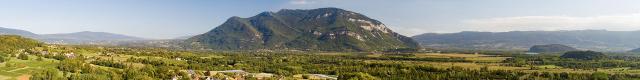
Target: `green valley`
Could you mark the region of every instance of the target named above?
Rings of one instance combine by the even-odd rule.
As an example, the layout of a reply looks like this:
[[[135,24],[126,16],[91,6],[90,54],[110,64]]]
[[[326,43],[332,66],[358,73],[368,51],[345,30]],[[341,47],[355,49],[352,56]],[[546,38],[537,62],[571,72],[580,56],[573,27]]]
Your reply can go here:
[[[640,63],[636,63],[640,58],[632,57],[638,55],[628,55],[624,56],[612,55],[600,60],[582,60],[560,57],[559,53],[549,53],[534,55],[511,52],[484,52],[480,53],[458,52],[447,52],[437,53],[421,52],[399,53],[394,52],[382,53],[354,52],[332,52],[316,51],[312,52],[290,51],[190,51],[155,48],[138,48],[94,46],[50,45],[42,44],[36,46],[24,47],[20,49],[9,49],[10,53],[6,53],[0,74],[2,79],[16,79],[49,80],[72,79],[118,80],[122,79],[131,80],[184,79],[243,79],[272,80],[283,79],[287,80],[306,79],[362,79],[367,80],[376,79],[385,80],[394,79],[398,80],[433,79],[632,79],[637,78]],[[21,38],[15,36],[2,36],[3,41],[14,39],[9,37]],[[592,76],[593,75],[604,75],[604,77]],[[21,58],[24,54],[25,58]]]

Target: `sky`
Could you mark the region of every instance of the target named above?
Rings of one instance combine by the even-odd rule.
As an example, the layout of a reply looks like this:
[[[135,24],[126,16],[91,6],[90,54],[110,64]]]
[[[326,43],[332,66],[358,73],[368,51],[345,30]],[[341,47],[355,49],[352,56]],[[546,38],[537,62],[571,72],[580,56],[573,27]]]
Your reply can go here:
[[[281,9],[311,9],[329,7],[335,7],[360,13],[382,22],[394,31],[407,36],[411,36],[426,33],[450,33],[464,31],[486,31],[493,32],[516,31],[542,31],[565,30],[583,30],[590,29],[620,31],[640,30],[640,0],[0,0],[0,27],[19,29],[30,31],[39,34],[67,33],[85,31],[107,32],[153,39],[167,39],[204,33],[216,27],[232,16],[249,17],[265,11],[277,11]]]

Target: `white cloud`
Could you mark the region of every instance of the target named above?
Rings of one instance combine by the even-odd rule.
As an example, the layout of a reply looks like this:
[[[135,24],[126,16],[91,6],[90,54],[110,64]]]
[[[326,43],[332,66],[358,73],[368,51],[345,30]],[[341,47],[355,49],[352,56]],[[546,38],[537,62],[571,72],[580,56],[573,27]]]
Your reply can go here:
[[[494,18],[484,19],[478,19],[463,21],[464,26],[472,27],[478,31],[510,31],[517,30],[521,31],[540,30],[573,30],[596,29],[602,29],[619,31],[640,30],[640,12],[635,14],[615,15],[596,16],[584,17],[558,16],[531,16],[509,17]]]

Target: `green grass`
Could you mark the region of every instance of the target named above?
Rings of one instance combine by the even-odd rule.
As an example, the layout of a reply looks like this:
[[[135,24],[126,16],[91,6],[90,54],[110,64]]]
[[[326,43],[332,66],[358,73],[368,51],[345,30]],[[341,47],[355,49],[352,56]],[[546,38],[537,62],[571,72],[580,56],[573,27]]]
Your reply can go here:
[[[563,67],[552,65],[541,65],[539,66],[534,66],[541,69],[558,69]]]
[[[450,53],[446,54],[434,53],[417,53],[415,57],[419,58],[423,57],[430,58],[464,58],[464,59],[473,62],[445,62],[423,61],[401,61],[379,60],[366,60],[366,62],[373,63],[395,63],[412,64],[416,64],[427,65],[435,67],[444,69],[452,67],[461,67],[469,69],[479,69],[483,67],[487,67],[491,70],[515,70],[527,72],[543,72],[560,73],[564,72],[573,73],[592,73],[597,71],[589,70],[584,70],[580,69],[574,70],[575,69],[566,68],[554,65],[535,65],[534,67],[539,68],[533,70],[529,67],[522,67],[508,66],[502,65],[502,61],[509,57],[498,57],[490,55],[474,54],[462,54]],[[597,70],[600,72],[605,72],[611,74],[640,74],[640,69],[632,69],[628,68],[615,68],[607,69],[601,68]],[[368,57],[380,57],[385,55],[377,54],[365,55]]]
[[[464,58],[465,60],[477,62],[482,62],[495,63],[499,63],[507,59],[509,57],[472,57],[470,58]]]
[[[55,68],[55,67],[58,62],[57,60],[43,58],[43,61],[38,61],[36,56],[30,56],[30,60],[22,60],[14,58],[13,58],[6,62],[0,63],[0,80],[13,80],[22,75],[30,75],[33,71],[45,68]],[[13,66],[7,66],[7,64],[11,64]]]

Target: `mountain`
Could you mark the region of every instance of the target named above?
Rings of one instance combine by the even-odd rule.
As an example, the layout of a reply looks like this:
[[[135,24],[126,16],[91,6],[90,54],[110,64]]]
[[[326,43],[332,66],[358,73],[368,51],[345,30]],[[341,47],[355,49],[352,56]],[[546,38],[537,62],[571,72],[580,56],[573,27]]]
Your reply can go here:
[[[529,52],[535,52],[539,53],[550,52],[562,52],[573,51],[577,51],[578,49],[568,46],[560,44],[551,44],[547,45],[536,45],[532,46],[529,50]]]
[[[103,32],[98,32],[85,31],[81,32],[70,33],[54,34],[45,34],[40,36],[46,37],[43,39],[46,41],[52,42],[63,41],[69,43],[82,43],[91,42],[110,41],[121,41],[140,40],[144,40],[144,38],[142,38],[130,36],[118,34]]]
[[[640,52],[640,48],[638,48],[636,49],[631,50],[628,52]]]
[[[173,38],[173,39],[184,40],[188,39],[195,36],[196,35],[189,35],[185,36],[181,36]]]
[[[28,38],[34,39],[45,42],[49,43],[60,44],[107,44],[122,43],[128,41],[132,41],[145,40],[147,39],[124,35],[111,33],[103,32],[93,32],[87,31],[71,33],[53,34],[37,34],[27,31],[23,30],[6,28],[0,27],[0,35],[17,35]]]
[[[410,38],[394,32],[389,29],[382,23],[358,13],[337,8],[320,8],[318,9],[303,10],[299,9],[294,10],[288,9],[281,10],[277,12],[264,12],[252,17],[247,18],[233,17],[229,18],[225,23],[206,33],[192,37],[186,40],[193,47],[199,47],[204,49],[225,50],[258,50],[262,49],[273,50],[285,49],[294,50],[311,50],[334,51],[382,51],[398,49],[417,48],[419,45]]]
[[[469,49],[492,50],[526,50],[531,46],[545,44],[562,44],[572,46],[581,49],[604,51],[626,51],[640,47],[640,35],[640,31],[617,31],[595,30],[574,30],[572,31],[522,31],[500,32],[476,32],[468,31],[456,33],[446,33],[442,34],[438,33],[429,33],[413,36],[412,38],[421,43],[423,47],[436,48],[452,48]]]
[[[16,29],[13,29],[0,27],[0,35],[18,35],[28,37],[35,37],[39,35],[28,31]]]
[[[145,38],[141,38],[130,36],[118,34],[103,32],[95,32],[87,31],[83,31],[81,32],[70,33],[52,34],[46,34],[42,36],[45,36],[55,38],[65,39],[78,40],[92,41],[111,40],[141,40]]]

